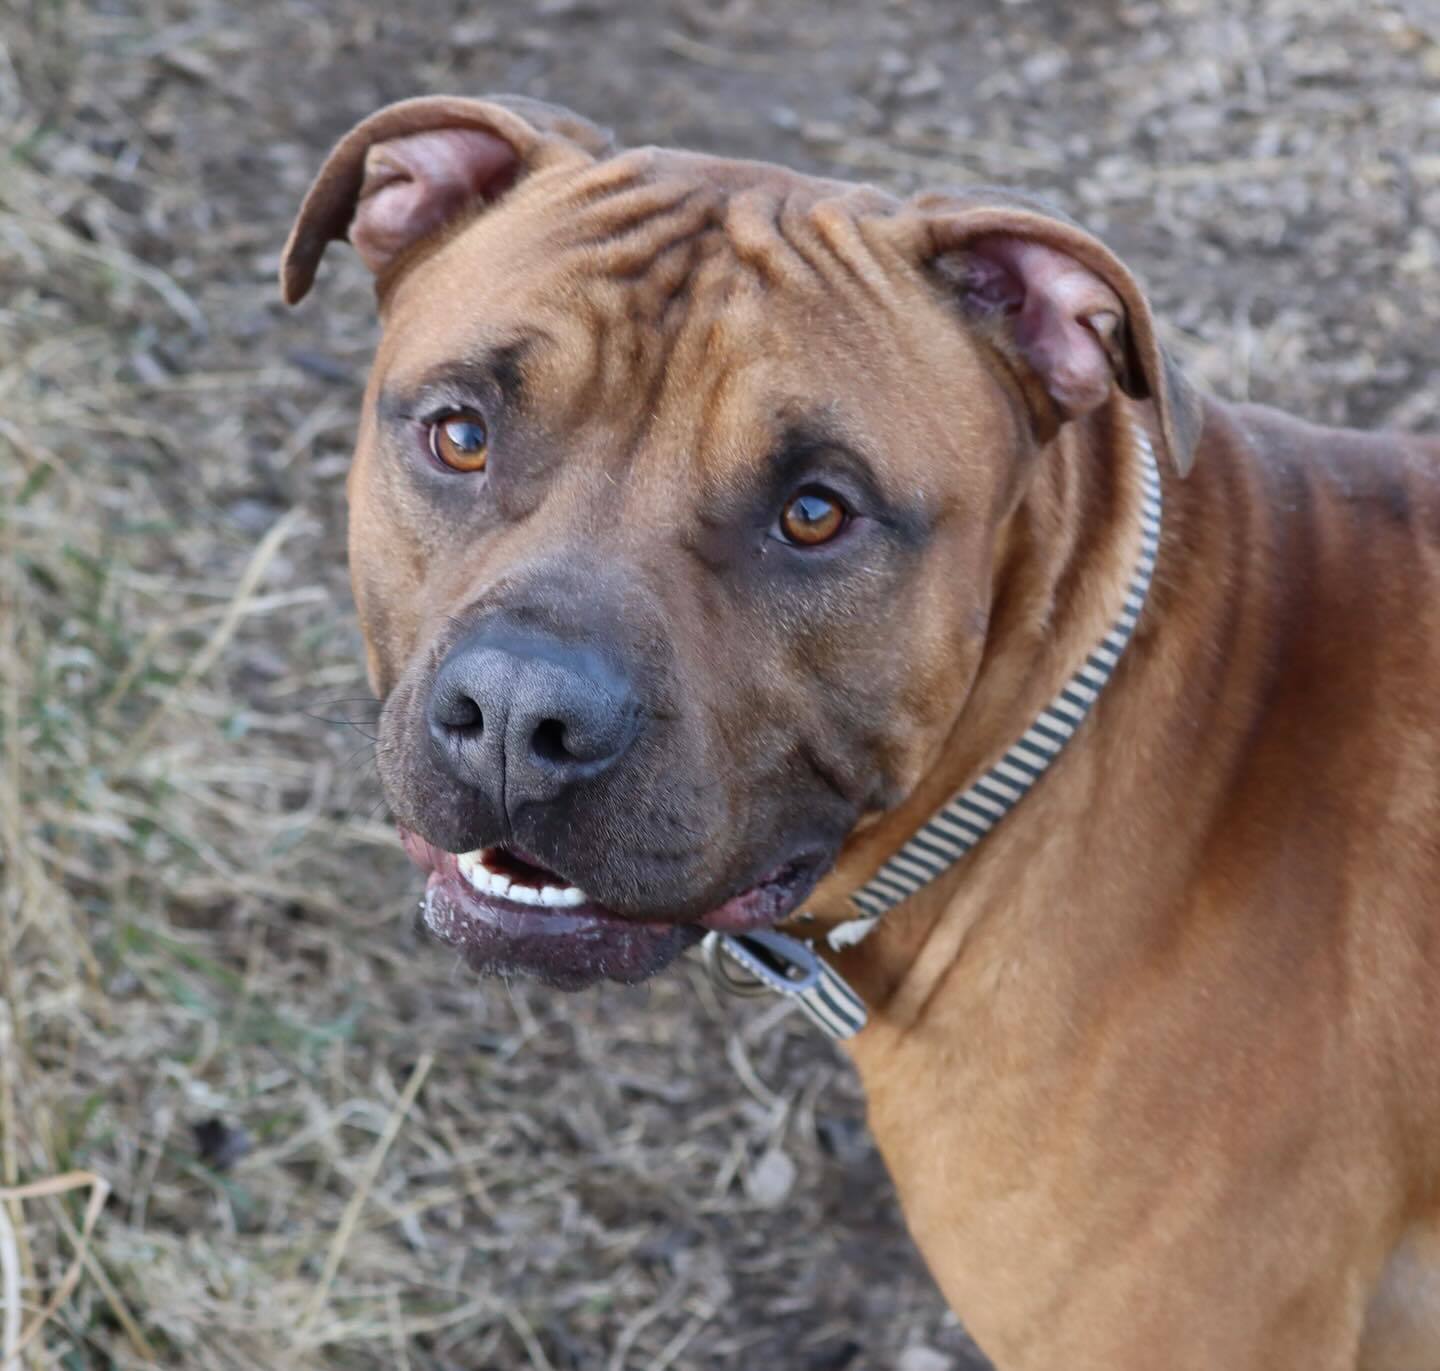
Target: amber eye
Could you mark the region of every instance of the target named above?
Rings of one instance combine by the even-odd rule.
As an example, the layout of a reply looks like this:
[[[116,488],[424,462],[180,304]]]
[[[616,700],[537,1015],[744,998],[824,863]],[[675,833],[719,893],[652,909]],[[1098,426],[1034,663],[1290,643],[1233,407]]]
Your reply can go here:
[[[488,431],[484,418],[474,412],[463,411],[450,414],[432,423],[429,428],[429,444],[432,455],[442,464],[459,472],[474,473],[484,470],[487,461],[488,445]]]
[[[840,532],[846,521],[846,510],[836,497],[821,489],[812,487],[803,490],[789,500],[782,511],[780,519],[780,530],[787,541],[798,546],[811,547],[828,542]]]

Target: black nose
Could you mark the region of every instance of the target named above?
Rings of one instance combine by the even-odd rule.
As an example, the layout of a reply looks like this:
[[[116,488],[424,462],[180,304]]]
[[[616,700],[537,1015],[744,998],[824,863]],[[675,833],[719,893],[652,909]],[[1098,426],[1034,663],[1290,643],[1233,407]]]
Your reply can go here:
[[[491,628],[479,629],[459,641],[449,652],[434,679],[428,705],[428,725],[448,770],[461,781],[486,793],[497,807],[512,814],[521,805],[552,800],[581,781],[598,776],[622,758],[635,736],[639,710],[634,690],[623,675],[592,650],[541,634]]]

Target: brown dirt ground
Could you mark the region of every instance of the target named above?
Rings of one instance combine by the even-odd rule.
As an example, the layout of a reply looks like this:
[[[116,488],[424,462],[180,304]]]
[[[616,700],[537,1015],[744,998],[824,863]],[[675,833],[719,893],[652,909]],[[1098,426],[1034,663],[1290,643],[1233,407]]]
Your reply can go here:
[[[61,1289],[83,1192],[0,1205],[0,1277],[14,1271],[27,1324],[54,1292],[66,1296],[25,1355],[26,1368],[772,1368],[933,1371],[979,1365],[908,1244],[847,1067],[830,1046],[770,1005],[718,1003],[693,967],[644,989],[562,996],[474,982],[409,931],[416,884],[386,825],[362,731],[368,708],[344,574],[342,481],[372,326],[364,273],[337,251],[317,297],[294,315],[277,305],[272,276],[289,217],[329,141],[383,101],[420,92],[516,90],[574,105],[636,141],[678,142],[912,187],[983,179],[1047,190],[1136,264],[1191,371],[1218,393],[1272,401],[1321,420],[1434,428],[1440,339],[1440,22],[1431,8],[1324,0],[1023,0],[755,3],[750,0],[555,0],[389,4],[332,0],[0,0],[0,999],[0,1185],[93,1170],[113,1187],[74,1290]],[[234,1129],[250,1150],[222,1168]]]

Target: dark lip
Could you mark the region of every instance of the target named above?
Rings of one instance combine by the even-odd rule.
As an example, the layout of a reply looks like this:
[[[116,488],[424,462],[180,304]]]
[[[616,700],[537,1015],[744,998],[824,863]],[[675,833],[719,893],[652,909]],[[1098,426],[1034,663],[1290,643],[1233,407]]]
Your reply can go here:
[[[414,832],[401,827],[400,836],[408,855],[428,876],[419,918],[420,928],[439,941],[460,951],[471,969],[483,974],[525,974],[562,989],[579,989],[605,979],[634,984],[657,973],[710,930],[738,933],[773,925],[791,914],[817,881],[823,862],[814,857],[792,859],[694,921],[650,920],[626,916],[592,902],[565,908],[538,907],[477,892],[460,872],[456,855],[431,845]],[[530,854],[510,849],[532,866],[547,869]]]
[[[795,858],[783,864],[700,918],[699,923],[704,929],[728,933],[740,933],[775,925],[791,915],[815,886],[822,866],[821,859],[812,856]]]

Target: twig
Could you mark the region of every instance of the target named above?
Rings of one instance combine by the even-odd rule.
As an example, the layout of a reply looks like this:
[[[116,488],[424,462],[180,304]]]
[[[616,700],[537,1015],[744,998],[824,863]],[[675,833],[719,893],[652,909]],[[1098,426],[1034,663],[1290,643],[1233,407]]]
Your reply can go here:
[[[355,1189],[347,1204],[329,1248],[320,1280],[312,1294],[297,1329],[297,1336],[304,1337],[325,1304],[353,1232],[386,1156],[401,1128],[434,1060],[433,1053],[425,1053],[418,1061],[362,1169]]]
[[[19,1355],[38,1334],[71,1295],[84,1269],[95,1275],[99,1269],[90,1252],[90,1239],[111,1187],[104,1178],[93,1172],[69,1172],[33,1182],[0,1188],[0,1257],[6,1296],[6,1315],[0,1365],[6,1371],[19,1366]],[[13,1337],[11,1311],[19,1312],[18,1250],[14,1228],[4,1206],[27,1199],[54,1197],[85,1187],[90,1191],[82,1226],[78,1233],[61,1206],[54,1207],[77,1253],[51,1297],[28,1328],[20,1333],[18,1317],[13,1320],[16,1331]],[[153,1359],[154,1354],[137,1328],[132,1339],[138,1350]],[[131,1319],[127,1332],[134,1326]]]
[[[69,1217],[56,1201],[52,1201],[52,1209],[70,1241],[79,1247],[80,1259],[88,1273],[100,1289],[113,1315],[124,1331],[138,1355],[153,1363],[157,1358],[157,1353],[150,1343],[88,1242],[90,1228],[94,1222],[91,1211],[97,1216],[109,1186],[102,1180],[106,1192],[100,1194],[98,1205],[94,1192],[86,1216],[86,1227],[78,1234]]]
[[[404,1315],[395,1289],[391,1287],[385,1292],[385,1302],[390,1340],[396,1360],[396,1371],[411,1371],[407,1348],[407,1339]]]
[[[690,1320],[661,1350],[647,1366],[644,1371],[666,1371],[706,1324],[714,1317],[717,1311],[716,1306],[708,1302],[702,1302],[700,1307]]]
[[[8,216],[21,223],[30,231],[48,239],[61,251],[101,265],[121,274],[131,276],[154,291],[182,321],[198,334],[207,333],[208,325],[204,315],[186,292],[169,276],[130,254],[111,245],[99,246],[87,242],[61,224],[28,215],[15,214]]]
[[[772,74],[780,69],[776,59],[756,55],[735,53],[690,37],[673,30],[665,30],[660,36],[661,46],[686,59],[711,68]]]
[[[533,1371],[554,1371],[553,1366],[548,1359],[529,1322],[519,1310],[508,1307],[505,1312],[506,1320],[519,1338],[524,1346]]]
[[[286,513],[270,528],[253,553],[222,620],[180,678],[159,702],[134,735],[113,766],[115,772],[125,771],[148,745],[160,722],[178,700],[184,697],[218,658],[252,604],[253,592],[262,580],[271,562],[300,519],[303,511],[297,507]]]
[[[18,1371],[21,1328],[21,1283],[20,1258],[16,1234],[6,1206],[0,1203],[0,1316],[4,1316],[0,1329],[0,1371]]]
[[[644,1329],[670,1311],[679,1301],[683,1295],[687,1280],[682,1274],[659,1299],[643,1309],[623,1327],[617,1339],[607,1366],[607,1371],[623,1371],[631,1349]]]
[[[905,151],[879,139],[849,138],[837,143],[817,139],[812,140],[828,159],[840,165],[859,169],[892,172],[909,172],[926,179],[952,183],[974,181],[975,166],[951,157]],[[948,149],[959,156],[972,156],[1003,167],[1014,166],[1037,171],[1054,171],[1056,164],[1050,156],[1022,148],[973,141],[965,145],[951,144]]]

